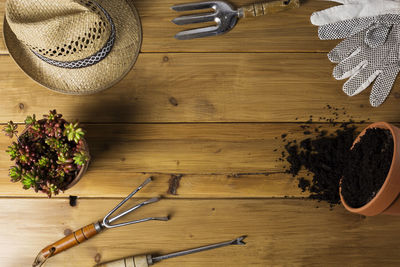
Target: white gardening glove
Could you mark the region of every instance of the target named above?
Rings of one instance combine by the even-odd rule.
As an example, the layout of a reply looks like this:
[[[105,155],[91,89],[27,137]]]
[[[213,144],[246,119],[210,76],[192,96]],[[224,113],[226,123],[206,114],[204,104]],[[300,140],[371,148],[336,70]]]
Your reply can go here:
[[[362,31],[366,31],[364,35],[366,44],[372,47],[377,47],[385,42],[387,38],[389,31],[394,24],[400,24],[400,15],[382,15],[374,17],[366,17],[351,19],[321,26],[318,29],[318,35],[321,40],[328,40],[343,39],[354,35]]]
[[[372,106],[376,107],[382,104],[389,94],[397,76],[400,70],[400,59],[399,55],[400,49],[400,15],[384,15],[371,18],[362,18],[344,21],[326,25],[319,27],[320,35],[326,39],[335,39],[349,36],[329,53],[328,57],[332,62],[339,63],[335,68],[332,75],[338,80],[350,78],[343,86],[344,92],[350,96],[358,94],[374,82],[370,97],[370,102]]]
[[[343,5],[337,6],[313,13],[311,17],[311,21],[313,25],[320,26],[337,22],[355,18],[367,17],[371,17],[386,14],[400,14],[400,0],[325,0],[328,1],[340,3]]]

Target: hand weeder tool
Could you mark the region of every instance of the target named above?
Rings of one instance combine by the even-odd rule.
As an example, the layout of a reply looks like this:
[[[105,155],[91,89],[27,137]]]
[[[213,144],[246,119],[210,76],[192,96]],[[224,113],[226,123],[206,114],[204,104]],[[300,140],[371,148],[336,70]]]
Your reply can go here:
[[[277,0],[273,1],[266,1],[245,6],[242,7],[236,10],[228,3],[223,1],[213,1],[193,3],[183,4],[172,6],[172,9],[176,11],[182,11],[205,10],[210,9],[214,11],[197,14],[184,15],[173,19],[172,22],[178,25],[184,25],[194,23],[214,22],[217,25],[183,31],[175,35],[175,39],[184,40],[219,35],[230,31],[236,24],[239,18],[254,17],[283,11],[300,7],[300,0]]]
[[[175,257],[182,256],[203,251],[209,250],[226,246],[233,245],[243,245],[247,244],[243,240],[246,236],[242,236],[238,238],[231,241],[210,245],[192,249],[160,256],[155,257],[151,255],[147,255],[133,256],[117,260],[110,262],[97,265],[94,267],[147,267],[163,260]]]
[[[152,220],[167,221],[170,219],[167,217],[150,217],[121,223],[117,224],[110,224],[113,222],[145,205],[153,203],[159,200],[159,198],[153,198],[138,204],[127,210],[113,217],[110,216],[117,210],[135,194],[147,184],[152,180],[152,178],[148,178],[105,216],[103,220],[88,225],[78,230],[41,250],[33,263],[33,267],[40,266],[49,258],[63,251],[79,244],[85,241],[94,236],[100,232],[105,229],[118,227],[133,224],[149,221]]]

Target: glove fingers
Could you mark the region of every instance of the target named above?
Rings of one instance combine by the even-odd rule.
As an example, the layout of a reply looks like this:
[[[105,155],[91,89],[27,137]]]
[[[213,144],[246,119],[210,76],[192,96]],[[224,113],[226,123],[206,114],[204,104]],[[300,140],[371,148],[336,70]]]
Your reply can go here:
[[[319,27],[318,32],[319,38],[322,40],[328,40],[343,39],[354,35],[364,30],[369,28],[374,22],[374,17],[363,17],[365,18],[360,18],[347,20],[334,23],[325,25]]]
[[[389,25],[393,25],[391,24],[398,25],[400,22],[400,16],[399,11],[400,3],[395,3],[395,6],[394,6],[390,9],[383,11],[379,11],[381,10],[377,9],[376,13],[382,12],[381,15],[379,15],[376,17],[378,22],[381,23]]]
[[[343,90],[347,95],[352,96],[356,95],[360,93],[368,87],[376,78],[379,74],[381,72],[371,68],[370,69],[367,65],[365,68],[361,69],[358,73],[354,75],[344,84],[343,89]]]
[[[360,47],[363,41],[363,34],[357,34],[355,35],[347,38],[336,46],[328,55],[329,60],[334,63],[338,63],[349,57],[358,47]]]
[[[350,7],[343,5],[339,5],[341,6],[335,6],[321,11],[315,12],[311,15],[310,19],[312,24],[318,26],[320,26],[328,24],[332,24],[337,22],[346,20],[354,18],[356,16],[353,14],[349,14],[350,9],[348,8]],[[353,9],[358,10],[357,5],[354,5]]]
[[[340,80],[348,78],[360,71],[360,69],[364,67],[368,62],[368,61],[364,59],[366,58],[364,54],[365,53],[360,52],[361,48],[358,48],[352,55],[341,62],[335,67],[333,71],[333,75],[335,79]]]
[[[380,106],[386,99],[390,92],[395,82],[397,76],[399,72],[399,67],[393,67],[386,70],[382,73],[379,76],[376,80],[372,89],[370,96],[370,102],[371,106],[376,107]]]

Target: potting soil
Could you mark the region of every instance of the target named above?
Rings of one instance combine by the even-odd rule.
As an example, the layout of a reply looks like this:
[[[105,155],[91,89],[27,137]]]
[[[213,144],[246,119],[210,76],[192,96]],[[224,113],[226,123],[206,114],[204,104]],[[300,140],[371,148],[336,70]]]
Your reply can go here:
[[[343,175],[343,171],[348,161],[349,151],[352,146],[354,140],[359,133],[353,123],[352,117],[348,115],[344,108],[337,108],[327,105],[325,108],[332,116],[324,117],[320,117],[318,121],[325,121],[324,125],[316,125],[312,124],[313,119],[311,115],[309,121],[300,127],[305,137],[301,138],[292,139],[290,134],[283,134],[281,138],[284,145],[285,151],[281,152],[281,156],[277,161],[285,161],[289,163],[286,172],[291,174],[297,178],[299,188],[303,191],[310,191],[310,198],[322,201],[326,201],[332,205],[340,203],[339,190],[339,182]],[[300,170],[305,169],[312,178],[305,176],[299,175]],[[327,131],[333,127],[339,127],[334,133],[330,134]]]
[[[363,206],[369,202],[379,191],[383,184],[389,171],[391,165],[393,154],[393,138],[389,130],[377,128],[368,129],[365,134],[348,154],[347,161],[343,172],[342,189],[342,195],[346,204],[354,208],[358,208]]]
[[[299,186],[303,191],[310,190],[310,198],[320,200],[326,201],[332,204],[336,204],[340,203],[339,190],[339,184],[340,180],[343,175],[343,169],[346,167],[348,154],[354,140],[357,135],[356,128],[343,123],[340,128],[332,135],[327,136],[321,133],[315,139],[307,138],[300,141],[300,145],[294,144],[287,144],[285,147],[288,155],[286,159],[290,165],[287,172],[292,174],[295,178],[303,166],[308,171],[313,175],[311,183],[307,181],[304,177],[299,178]]]

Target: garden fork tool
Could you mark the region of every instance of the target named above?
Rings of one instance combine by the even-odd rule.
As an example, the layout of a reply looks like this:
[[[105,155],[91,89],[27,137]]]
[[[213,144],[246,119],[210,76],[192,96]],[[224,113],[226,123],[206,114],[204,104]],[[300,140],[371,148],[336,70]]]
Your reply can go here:
[[[159,200],[159,198],[152,198],[146,201],[142,202],[119,214],[111,217],[117,210],[135,194],[147,184],[152,180],[152,178],[148,178],[137,188],[132,192],[122,201],[105,216],[102,221],[99,221],[88,225],[82,228],[46,247],[42,250],[40,252],[33,263],[33,267],[40,266],[49,258],[57,254],[74,246],[78,245],[83,242],[94,236],[100,232],[105,229],[114,228],[148,221],[152,220],[167,221],[170,219],[167,217],[150,217],[121,223],[117,224],[112,224],[113,222],[145,205],[153,203]]]
[[[233,240],[216,244],[201,247],[192,249],[155,257],[149,254],[147,255],[133,256],[117,260],[110,262],[97,265],[94,267],[147,267],[163,260],[175,257],[182,256],[203,251],[209,250],[226,246],[233,245],[243,245],[247,244],[242,240],[247,236],[242,236]]]
[[[300,7],[300,0],[276,0],[274,1],[268,1],[257,3],[242,7],[236,10],[228,3],[221,1],[213,1],[193,3],[183,4],[173,6],[172,9],[176,11],[189,11],[210,9],[214,11],[205,13],[186,15],[178,17],[172,20],[172,22],[178,25],[184,25],[194,23],[215,22],[216,25],[193,29],[180,32],[174,36],[175,38],[181,40],[185,40],[210,36],[220,35],[229,31],[235,26],[239,18],[254,17],[283,11]]]

